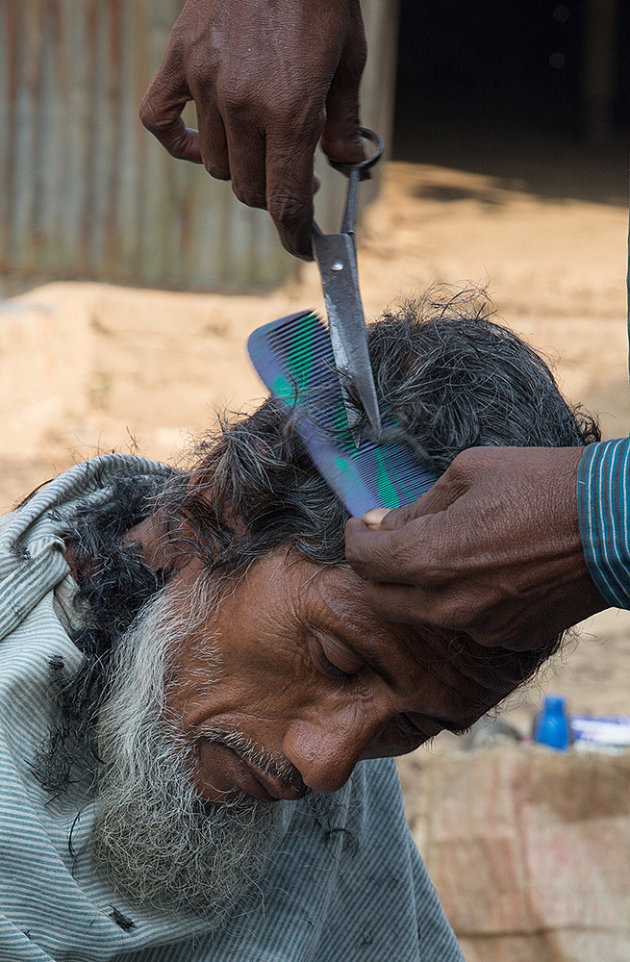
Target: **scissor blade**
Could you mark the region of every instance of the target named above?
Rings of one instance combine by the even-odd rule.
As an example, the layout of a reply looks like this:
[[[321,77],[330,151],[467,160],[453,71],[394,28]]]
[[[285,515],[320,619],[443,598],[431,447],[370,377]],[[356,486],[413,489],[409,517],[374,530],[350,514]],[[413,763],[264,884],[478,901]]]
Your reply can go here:
[[[381,432],[381,419],[368,348],[367,330],[359,291],[356,255],[352,237],[348,234],[313,234],[313,245],[321,277],[332,345],[337,371],[348,373],[356,387],[360,401],[370,423],[375,439],[379,439]],[[342,378],[342,390],[349,426],[356,440],[355,430],[361,415],[349,401]]]

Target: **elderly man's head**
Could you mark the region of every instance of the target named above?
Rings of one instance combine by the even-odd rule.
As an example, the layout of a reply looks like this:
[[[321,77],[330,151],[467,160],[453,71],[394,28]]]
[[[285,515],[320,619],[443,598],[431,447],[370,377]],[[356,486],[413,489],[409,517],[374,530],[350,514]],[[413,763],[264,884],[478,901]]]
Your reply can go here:
[[[343,539],[346,512],[313,467],[283,410],[269,401],[253,415],[236,422],[207,444],[193,471],[175,475],[156,499],[151,517],[129,539],[143,542],[143,560],[124,547],[116,563],[129,583],[128,622],[144,597],[149,599],[129,628],[122,617],[105,638],[89,626],[78,641],[87,653],[83,672],[66,693],[65,733],[55,744],[77,745],[66,737],[82,723],[94,728],[100,808],[94,832],[95,854],[119,887],[141,901],[174,901],[185,906],[213,903],[218,916],[273,849],[281,807],[271,803],[309,795],[306,805],[343,786],[360,759],[406,753],[445,729],[464,729],[532,674],[558,644],[554,638],[543,652],[488,651],[452,634],[385,623],[366,604],[362,582],[344,562]],[[396,315],[387,314],[371,329],[370,344],[379,397],[440,472],[462,449],[476,445],[567,446],[584,444],[598,437],[594,424],[566,406],[546,365],[510,332],[487,321],[466,302],[443,305],[408,305]],[[74,542],[90,605],[107,594],[90,549],[75,532]],[[71,747],[56,770],[58,785],[74,765]],[[48,771],[55,771],[53,739]],[[133,527],[137,505],[125,525]]]

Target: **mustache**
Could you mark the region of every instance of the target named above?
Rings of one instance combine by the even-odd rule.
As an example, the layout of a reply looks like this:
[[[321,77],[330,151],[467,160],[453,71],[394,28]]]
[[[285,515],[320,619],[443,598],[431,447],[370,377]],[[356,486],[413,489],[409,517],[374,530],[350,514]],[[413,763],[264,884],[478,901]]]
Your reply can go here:
[[[313,791],[305,784],[299,771],[288,759],[284,758],[280,760],[256,744],[253,740],[236,730],[215,726],[204,730],[203,740],[226,746],[237,754],[255,770],[282,784],[302,797]]]

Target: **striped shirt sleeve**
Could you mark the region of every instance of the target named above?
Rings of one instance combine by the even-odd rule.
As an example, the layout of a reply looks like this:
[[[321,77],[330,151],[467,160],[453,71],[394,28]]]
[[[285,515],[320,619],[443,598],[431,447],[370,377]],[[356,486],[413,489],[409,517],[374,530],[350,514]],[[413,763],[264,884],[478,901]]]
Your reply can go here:
[[[626,438],[589,445],[585,450],[580,463],[578,478],[578,505],[580,532],[586,564],[593,580],[601,595],[613,606],[630,609],[630,439]]]

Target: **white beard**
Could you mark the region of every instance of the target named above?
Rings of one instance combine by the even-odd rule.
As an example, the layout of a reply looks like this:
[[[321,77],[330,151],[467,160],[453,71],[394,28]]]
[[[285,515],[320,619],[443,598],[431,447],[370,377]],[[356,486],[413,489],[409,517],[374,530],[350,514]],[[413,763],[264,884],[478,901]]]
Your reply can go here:
[[[165,683],[170,655],[195,623],[190,611],[208,611],[208,599],[200,605],[198,599],[174,605],[163,590],[146,608],[121,640],[112,673],[113,680],[100,713],[96,730],[97,751],[102,762],[98,779],[98,804],[92,835],[93,861],[120,893],[135,902],[177,912],[193,911],[218,926],[226,921],[252,889],[281,838],[282,803],[266,803],[242,794],[218,805],[201,800],[191,782],[190,746],[182,744],[165,720]],[[233,732],[236,741],[241,733]]]

